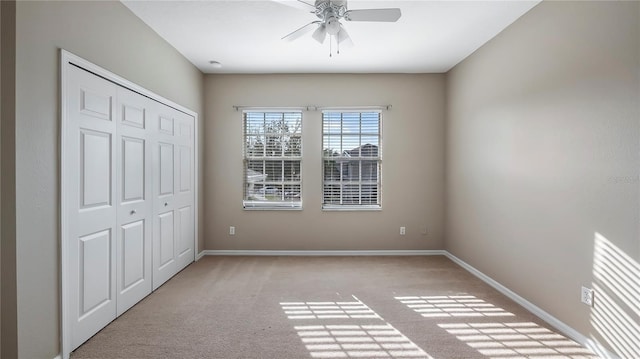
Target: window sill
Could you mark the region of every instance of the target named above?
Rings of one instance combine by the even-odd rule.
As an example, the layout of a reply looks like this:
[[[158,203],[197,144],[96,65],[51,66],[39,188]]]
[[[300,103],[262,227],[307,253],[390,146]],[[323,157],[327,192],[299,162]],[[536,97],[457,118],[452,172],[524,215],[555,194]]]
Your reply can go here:
[[[249,211],[301,211],[304,209],[301,207],[246,207],[242,210]]]
[[[259,204],[243,204],[243,209],[247,211],[301,211],[303,208],[301,203],[295,205],[287,204],[268,204],[263,203]]]
[[[363,212],[372,212],[381,211],[383,207],[379,206],[346,206],[342,205],[334,206],[328,205],[330,206],[323,206],[322,209],[324,211],[340,211]]]

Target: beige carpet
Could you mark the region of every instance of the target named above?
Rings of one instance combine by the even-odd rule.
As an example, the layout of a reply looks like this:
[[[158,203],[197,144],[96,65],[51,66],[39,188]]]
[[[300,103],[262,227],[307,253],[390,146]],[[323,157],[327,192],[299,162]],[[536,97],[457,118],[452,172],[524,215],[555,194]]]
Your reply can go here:
[[[530,313],[444,257],[206,257],[190,266],[101,331],[72,354],[72,359],[91,358],[380,358],[434,359],[455,358],[532,358],[545,359],[568,358],[596,358],[591,353],[555,331]]]

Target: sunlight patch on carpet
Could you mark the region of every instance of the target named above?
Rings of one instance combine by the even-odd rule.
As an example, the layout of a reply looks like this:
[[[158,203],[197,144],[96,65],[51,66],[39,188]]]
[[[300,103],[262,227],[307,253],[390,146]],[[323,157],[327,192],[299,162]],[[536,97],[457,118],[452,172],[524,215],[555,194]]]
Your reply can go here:
[[[302,341],[313,358],[399,358],[432,359],[428,354],[390,324],[386,323],[379,325],[306,325],[294,327]]]
[[[289,319],[377,319],[381,318],[365,304],[358,300],[353,301],[323,302],[281,302],[280,304],[283,310]]]
[[[304,322],[306,325],[295,325],[294,329],[312,358],[361,358],[372,359],[379,358],[402,359],[434,359],[398,330],[388,323],[374,311],[353,295],[353,301],[319,302],[281,302],[280,305],[288,319]]]
[[[424,317],[430,318],[435,317],[487,317],[514,316],[514,314],[506,311],[472,295],[454,295],[448,296],[443,295],[439,296],[410,296],[394,297],[396,299]]]
[[[598,359],[596,355],[576,342],[569,339],[548,329],[531,322],[516,322],[510,323],[490,322],[482,323],[453,323],[439,324],[438,326],[490,359],[528,359],[532,358],[543,359]]]

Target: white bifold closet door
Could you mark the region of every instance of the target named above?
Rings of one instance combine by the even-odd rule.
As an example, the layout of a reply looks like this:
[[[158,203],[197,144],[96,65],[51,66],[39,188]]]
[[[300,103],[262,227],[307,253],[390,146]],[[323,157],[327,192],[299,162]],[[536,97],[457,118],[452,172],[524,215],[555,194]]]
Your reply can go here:
[[[65,147],[66,173],[68,180],[66,193],[69,241],[69,286],[72,293],[68,296],[72,315],[71,340],[75,348],[115,318],[117,312],[116,297],[116,268],[117,204],[115,175],[116,171],[116,145],[115,141],[116,125],[116,100],[117,86],[70,65],[67,79],[68,97],[66,101],[68,118],[66,130],[68,135]]]
[[[150,115],[151,100],[125,88],[118,87],[117,97],[116,116],[118,124],[116,134],[116,190],[117,216],[116,261],[117,315],[121,314],[151,292],[152,288],[152,220],[153,216],[152,195],[151,137],[149,128],[153,126],[153,119]]]
[[[194,238],[195,234],[193,157],[194,123],[193,117],[92,74],[71,64],[67,64],[66,95],[64,101],[66,109],[64,154],[66,222],[68,236],[69,272],[67,276],[69,295],[71,347],[77,347],[194,260]]]
[[[153,116],[159,120],[156,128],[153,154],[154,170],[153,181],[154,185],[153,234],[154,241],[153,252],[153,286],[154,290],[175,274],[194,260],[194,250],[193,246],[194,228],[193,188],[194,184],[193,171],[193,122],[190,116],[169,107],[160,106]]]

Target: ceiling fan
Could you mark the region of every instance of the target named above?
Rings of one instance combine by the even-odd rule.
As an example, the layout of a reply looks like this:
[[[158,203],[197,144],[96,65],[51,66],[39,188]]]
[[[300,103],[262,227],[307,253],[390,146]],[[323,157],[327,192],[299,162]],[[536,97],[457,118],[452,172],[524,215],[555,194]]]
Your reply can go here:
[[[344,42],[351,43],[351,39],[340,20],[353,21],[396,22],[401,16],[400,8],[368,9],[348,10],[346,0],[316,0],[314,5],[307,1],[299,0],[294,1],[288,0],[273,0],[283,4],[309,11],[317,16],[319,19],[303,26],[284,36],[282,39],[292,41],[301,37],[315,28],[311,37],[320,43],[324,43],[328,34],[331,41],[334,36],[338,46],[338,54],[339,52],[339,44]]]

